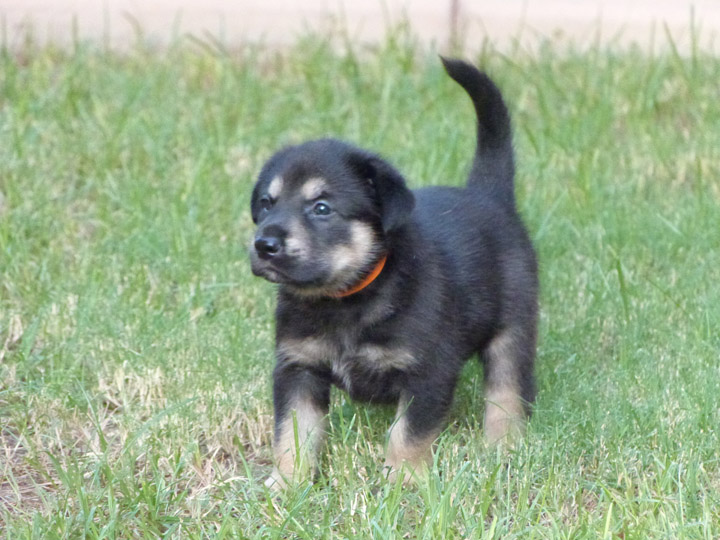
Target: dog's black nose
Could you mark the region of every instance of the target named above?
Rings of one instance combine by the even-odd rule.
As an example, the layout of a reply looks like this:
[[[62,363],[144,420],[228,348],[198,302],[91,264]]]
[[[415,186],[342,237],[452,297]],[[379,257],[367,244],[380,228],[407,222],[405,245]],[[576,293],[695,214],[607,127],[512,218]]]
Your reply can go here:
[[[281,241],[279,238],[272,236],[264,236],[256,239],[254,245],[257,252],[260,257],[266,259],[272,258],[280,252],[282,246]]]

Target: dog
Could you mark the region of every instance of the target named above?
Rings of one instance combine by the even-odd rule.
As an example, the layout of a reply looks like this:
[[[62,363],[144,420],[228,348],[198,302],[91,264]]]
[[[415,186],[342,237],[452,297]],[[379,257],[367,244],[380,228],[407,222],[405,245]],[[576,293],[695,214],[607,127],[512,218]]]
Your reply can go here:
[[[535,251],[516,209],[514,191],[514,155],[509,112],[498,88],[487,75],[464,61],[442,58],[445,70],[470,96],[477,116],[477,146],[466,187],[429,187],[411,191],[399,172],[380,156],[336,139],[316,140],[278,150],[262,168],[251,197],[251,216],[257,227],[250,249],[252,273],[279,285],[276,315],[276,363],[273,374],[275,468],[266,484],[277,489],[307,477],[317,468],[317,455],[323,440],[332,384],[344,390],[352,400],[397,405],[397,418],[390,429],[385,462],[390,479],[400,474],[409,481],[431,461],[433,442],[444,428],[463,364],[477,352],[483,364],[485,393],[484,436],[489,443],[512,441],[521,436],[535,396],[533,368],[536,348],[538,279]]]

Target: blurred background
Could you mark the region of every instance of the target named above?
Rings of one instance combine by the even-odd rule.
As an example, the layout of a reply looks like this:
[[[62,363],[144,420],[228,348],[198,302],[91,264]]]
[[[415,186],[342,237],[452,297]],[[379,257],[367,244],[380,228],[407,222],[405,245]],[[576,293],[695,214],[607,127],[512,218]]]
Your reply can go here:
[[[720,29],[720,1],[710,0],[693,2],[682,0],[448,0],[73,0],[0,0],[0,20],[3,44],[13,47],[21,46],[30,39],[37,44],[68,44],[76,40],[93,40],[118,49],[134,44],[139,37],[151,45],[162,46],[181,36],[190,35],[232,47],[255,41],[274,47],[290,44],[309,31],[327,31],[339,33],[355,43],[371,43],[385,37],[389,30],[408,22],[419,41],[441,48],[459,46],[475,49],[488,40],[501,51],[514,47],[532,48],[547,40],[579,46],[600,44],[623,47],[635,44],[647,49],[672,47],[686,53],[694,47],[716,51]]]

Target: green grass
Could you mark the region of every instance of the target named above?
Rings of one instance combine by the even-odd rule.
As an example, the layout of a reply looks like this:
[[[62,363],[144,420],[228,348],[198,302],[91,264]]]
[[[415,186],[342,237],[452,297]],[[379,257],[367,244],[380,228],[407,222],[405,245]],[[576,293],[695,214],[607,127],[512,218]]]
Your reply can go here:
[[[720,155],[719,58],[599,49],[559,51],[548,45],[532,56],[484,51],[471,57],[490,71],[504,90],[513,113],[518,163],[517,196],[541,260],[542,310],[537,368],[540,392],[526,441],[510,454],[496,454],[481,443],[482,391],[477,365],[470,363],[458,392],[451,424],[439,440],[436,465],[427,483],[409,490],[381,479],[382,452],[392,411],[352,404],[335,392],[322,478],[276,499],[261,486],[270,470],[273,286],[251,276],[245,248],[252,229],[247,206],[253,179],[263,161],[282,144],[331,134],[381,152],[402,170],[412,185],[462,183],[474,147],[470,100],[444,74],[436,57],[404,35],[375,49],[335,47],[317,35],[282,53],[258,47],[226,52],[192,41],[156,53],[138,46],[122,56],[83,46],[67,52],[49,48],[0,53],[0,535],[16,538],[719,538],[720,532]]]

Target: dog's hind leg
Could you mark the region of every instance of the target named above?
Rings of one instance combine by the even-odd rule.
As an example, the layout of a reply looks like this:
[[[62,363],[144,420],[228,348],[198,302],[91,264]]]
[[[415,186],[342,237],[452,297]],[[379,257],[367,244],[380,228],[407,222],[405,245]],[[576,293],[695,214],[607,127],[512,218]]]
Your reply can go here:
[[[485,406],[484,431],[486,440],[490,443],[512,444],[524,431],[530,403],[534,400],[533,366],[535,350],[535,340],[534,331],[526,332],[511,328],[503,331],[493,338],[484,352],[485,368]]]

